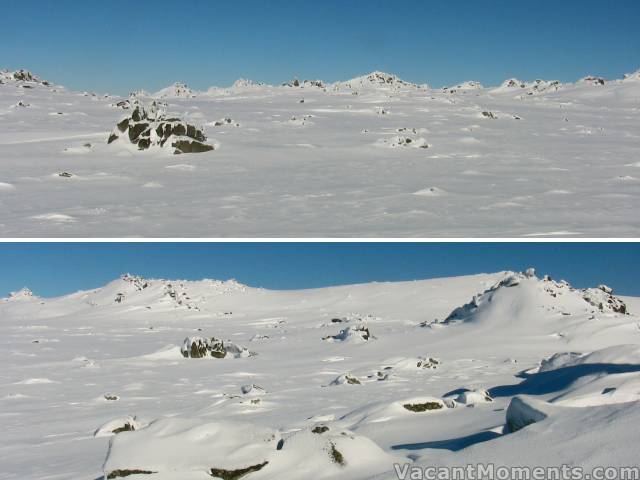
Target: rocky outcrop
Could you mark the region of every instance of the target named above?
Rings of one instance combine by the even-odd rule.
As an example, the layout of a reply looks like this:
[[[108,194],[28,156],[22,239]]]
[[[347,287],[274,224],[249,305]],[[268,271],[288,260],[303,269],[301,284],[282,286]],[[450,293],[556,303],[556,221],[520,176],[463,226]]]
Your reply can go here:
[[[628,313],[626,304],[619,298],[613,295],[613,289],[605,285],[600,285],[596,288],[587,289],[583,290],[583,299],[592,305],[596,307],[602,312],[611,312],[623,314],[627,314]]]
[[[214,337],[208,338],[198,336],[186,337],[180,350],[184,358],[203,358],[210,357],[219,359],[228,358],[243,358],[253,356],[256,354],[243,347],[236,345],[231,342],[225,342]]]
[[[110,144],[119,141],[123,141],[137,146],[139,150],[146,150],[155,147],[169,149],[175,154],[205,152],[214,150],[214,146],[205,143],[206,137],[202,130],[177,118],[171,118],[160,112],[154,100],[148,110],[138,104],[133,109],[131,115],[120,120],[106,142]]]

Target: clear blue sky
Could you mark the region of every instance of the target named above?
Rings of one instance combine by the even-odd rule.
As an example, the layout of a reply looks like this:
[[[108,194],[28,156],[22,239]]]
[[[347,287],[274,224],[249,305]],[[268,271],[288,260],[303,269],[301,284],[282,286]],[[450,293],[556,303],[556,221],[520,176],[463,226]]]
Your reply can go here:
[[[543,243],[504,244],[352,243],[201,243],[195,244],[173,243],[40,243],[0,243],[0,298],[26,285],[41,296],[52,296],[101,286],[127,272],[148,277],[173,279],[232,278],[252,286],[276,289],[294,289],[376,281],[399,281],[509,270],[521,271],[530,266],[536,267],[540,275],[547,273],[556,278],[565,278],[577,287],[595,286],[600,283],[608,284],[621,294],[640,296],[639,268],[640,264],[640,244],[601,244]]]
[[[505,0],[401,0],[228,0],[109,0],[52,0],[2,1],[0,20],[0,68],[30,68],[45,78],[75,89],[125,93],[141,87],[153,91],[180,79],[200,90],[212,85],[228,86],[240,76],[276,84],[294,77],[321,78],[327,81],[342,80],[377,69],[394,72],[408,80],[438,86],[474,79],[492,85],[514,75],[524,79],[551,78],[572,82],[589,73],[615,79],[640,67],[640,0],[543,0],[527,1]]]

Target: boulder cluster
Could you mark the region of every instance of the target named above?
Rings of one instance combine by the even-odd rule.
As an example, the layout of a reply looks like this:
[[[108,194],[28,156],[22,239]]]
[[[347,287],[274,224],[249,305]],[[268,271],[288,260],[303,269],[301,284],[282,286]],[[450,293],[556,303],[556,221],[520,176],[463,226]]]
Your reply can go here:
[[[155,102],[152,102],[148,110],[139,105],[134,106],[131,115],[122,119],[110,135],[107,144],[122,140],[138,146],[138,150],[146,150],[152,147],[170,148],[174,154],[207,152],[214,149],[214,146],[206,144],[206,137],[202,130],[177,118],[167,117],[164,113],[160,113]]]
[[[251,352],[244,347],[239,346],[229,342],[225,342],[214,337],[208,338],[197,336],[185,338],[181,348],[181,352],[184,358],[202,358],[211,357],[220,359],[227,358],[243,358],[253,356],[256,354]]]
[[[12,72],[7,70],[0,70],[0,84],[11,82],[20,82],[37,83],[46,86],[52,85],[49,82],[41,79],[36,75],[27,70],[21,69]]]

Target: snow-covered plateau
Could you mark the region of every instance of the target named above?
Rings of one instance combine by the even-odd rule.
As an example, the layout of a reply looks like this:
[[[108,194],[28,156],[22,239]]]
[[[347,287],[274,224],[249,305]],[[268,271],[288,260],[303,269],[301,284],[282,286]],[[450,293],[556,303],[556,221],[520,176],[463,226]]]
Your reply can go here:
[[[640,408],[640,298],[619,297],[605,285],[583,290],[529,270],[522,273],[509,272],[398,283],[376,283],[291,291],[257,289],[232,281],[172,281],[125,275],[103,287],[55,298],[40,298],[26,288],[0,301],[0,417],[2,421],[0,478],[4,479],[114,479],[147,480],[246,479],[398,479],[394,465],[449,467],[481,462],[504,466],[637,466]]]
[[[151,94],[140,90],[124,97],[73,91],[46,81],[26,71],[0,71],[0,237],[326,237],[639,237],[640,227],[640,71],[614,81],[591,76],[573,83],[509,79],[498,87],[484,87],[476,81],[439,89],[407,82],[380,71],[344,82],[292,81],[277,87],[240,79],[232,87],[194,91],[181,82]]]

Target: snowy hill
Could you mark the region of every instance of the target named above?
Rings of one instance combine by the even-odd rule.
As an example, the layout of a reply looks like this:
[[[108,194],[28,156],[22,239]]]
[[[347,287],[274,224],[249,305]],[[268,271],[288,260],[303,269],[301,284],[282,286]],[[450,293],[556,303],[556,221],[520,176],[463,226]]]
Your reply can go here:
[[[606,459],[612,465],[635,465],[635,426],[640,398],[640,299],[618,297],[607,286],[578,290],[567,283],[536,275],[533,270],[407,282],[352,285],[297,291],[274,291],[249,287],[234,281],[149,279],[127,274],[101,287],[55,298],[34,297],[27,289],[0,301],[0,344],[4,355],[3,380],[0,390],[5,435],[0,443],[4,472],[31,479],[119,477],[168,479],[243,478],[326,478],[339,479],[396,478],[393,464],[453,466],[482,461],[505,465],[568,464],[591,467]],[[592,456],[589,446],[604,439],[615,456]],[[570,440],[572,448],[559,448]]]
[[[164,88],[154,93],[153,96],[157,98],[195,98],[196,95],[186,84],[179,82],[174,83],[174,84]]]
[[[345,90],[350,90],[354,91],[367,90],[396,91],[402,89],[424,89],[429,88],[425,85],[420,86],[403,80],[394,74],[378,71],[374,71],[369,74],[357,77],[346,81],[339,82],[329,85],[334,91]]]
[[[298,86],[273,86],[242,80],[229,87],[196,92],[180,83],[156,93],[156,100],[169,115],[201,130],[214,150],[178,157],[161,148],[131,148],[130,141],[106,143],[124,114],[131,114],[137,101],[146,106],[153,100],[145,91],[124,97],[72,91],[31,80],[15,80],[13,72],[5,72],[0,91],[0,229],[5,237],[175,236],[212,237],[380,237],[638,237],[640,231],[636,213],[640,207],[637,118],[640,83],[634,73],[623,80],[606,80],[602,86],[596,77],[573,83],[509,80],[496,89],[467,81],[445,91],[411,84],[392,74],[377,72],[323,87],[301,80]],[[139,128],[149,129],[142,145],[154,142],[150,124]]]

